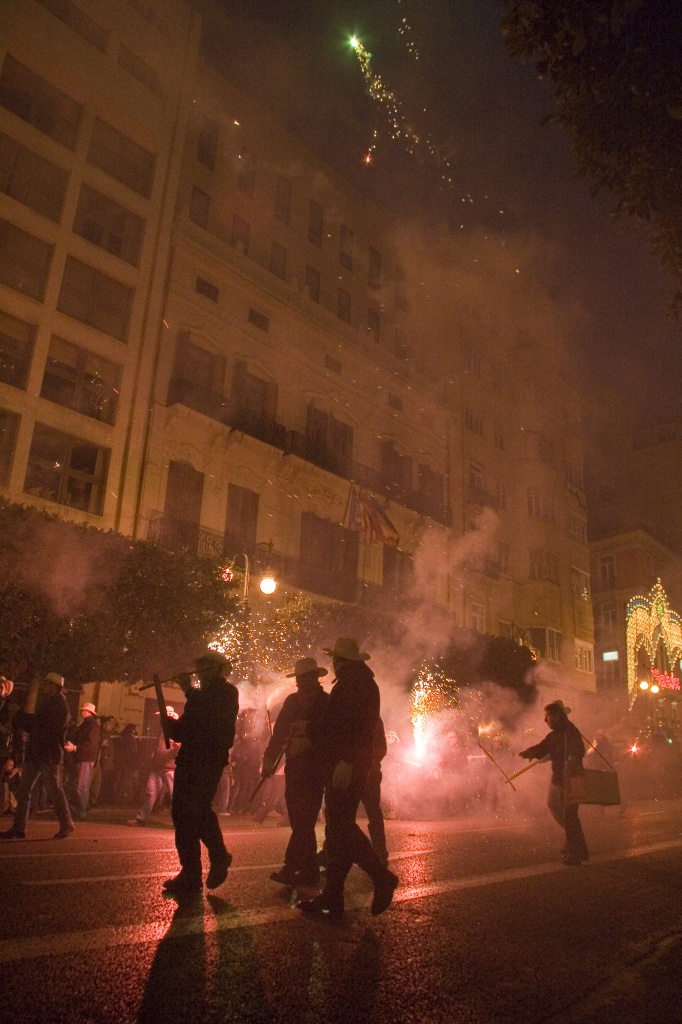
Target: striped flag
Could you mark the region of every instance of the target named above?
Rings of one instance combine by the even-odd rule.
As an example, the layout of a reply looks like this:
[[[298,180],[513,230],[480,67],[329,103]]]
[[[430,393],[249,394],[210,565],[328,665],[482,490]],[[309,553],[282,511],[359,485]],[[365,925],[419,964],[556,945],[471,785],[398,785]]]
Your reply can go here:
[[[347,529],[361,533],[366,542],[373,544],[383,544],[397,547],[399,540],[398,532],[384,511],[371,496],[362,494],[353,484],[348,499],[347,510],[344,525]]]

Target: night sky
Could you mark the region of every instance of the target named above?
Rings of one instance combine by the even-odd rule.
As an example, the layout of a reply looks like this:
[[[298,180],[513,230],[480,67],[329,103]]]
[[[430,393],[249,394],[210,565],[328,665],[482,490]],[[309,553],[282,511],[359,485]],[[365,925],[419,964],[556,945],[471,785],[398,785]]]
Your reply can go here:
[[[576,177],[567,134],[544,119],[551,110],[551,97],[530,65],[524,66],[506,53],[500,27],[500,4],[495,0],[397,0],[219,0],[228,14],[229,36],[213,42],[215,59],[231,78],[276,106],[284,120],[370,195],[396,209],[396,195],[407,213],[421,208],[428,216],[445,219],[457,233],[484,230],[493,238],[531,241],[538,254],[526,266],[563,309],[573,308],[567,366],[585,399],[589,419],[670,418],[679,414],[680,326],[670,312],[674,284],[651,252],[644,233],[628,220],[611,221],[607,209],[591,195],[588,181]],[[372,54],[372,68],[397,98],[409,129],[430,140],[447,165],[421,145],[410,155],[402,142],[391,140],[385,109],[367,95],[359,62],[347,40],[354,33]],[[362,162],[378,131],[372,164]],[[453,180],[453,186],[443,187],[443,169]]]

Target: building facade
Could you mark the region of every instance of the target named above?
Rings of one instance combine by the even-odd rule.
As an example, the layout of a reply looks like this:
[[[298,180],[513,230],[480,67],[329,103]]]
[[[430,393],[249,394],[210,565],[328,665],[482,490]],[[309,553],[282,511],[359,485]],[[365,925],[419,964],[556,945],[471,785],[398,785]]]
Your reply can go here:
[[[509,316],[453,300],[452,280],[441,294],[420,288],[419,246],[389,214],[371,203],[212,66],[201,51],[199,17],[181,0],[154,4],[135,0],[7,0],[0,15],[0,494],[175,549],[178,545],[240,565],[265,550],[279,571],[284,591],[389,609],[418,587],[458,625],[526,642],[581,689],[594,689],[593,632],[578,401],[544,344]],[[366,520],[378,511],[395,533],[371,542]]]

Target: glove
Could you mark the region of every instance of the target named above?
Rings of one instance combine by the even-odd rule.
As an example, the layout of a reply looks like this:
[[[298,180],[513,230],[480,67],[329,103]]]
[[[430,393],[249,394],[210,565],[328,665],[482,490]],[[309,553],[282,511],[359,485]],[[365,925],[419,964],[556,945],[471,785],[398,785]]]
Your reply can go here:
[[[333,772],[332,783],[333,788],[337,790],[343,790],[347,789],[351,782],[353,771],[353,766],[350,762],[340,761],[335,767]]]

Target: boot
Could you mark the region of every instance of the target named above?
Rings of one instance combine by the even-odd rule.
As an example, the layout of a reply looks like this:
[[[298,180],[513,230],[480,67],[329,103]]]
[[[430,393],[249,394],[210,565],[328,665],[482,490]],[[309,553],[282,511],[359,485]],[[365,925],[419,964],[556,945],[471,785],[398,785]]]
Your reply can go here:
[[[19,829],[14,825],[9,829],[0,833],[0,839],[10,840],[13,839],[25,839],[25,832]]]
[[[232,861],[232,855],[227,851],[225,856],[211,863],[209,872],[206,879],[206,885],[208,889],[213,889],[217,888],[224,883],[227,877],[229,867]]]
[[[375,883],[373,900],[371,906],[371,912],[372,916],[377,916],[384,912],[391,904],[395,890],[399,883],[398,877],[387,869]]]

